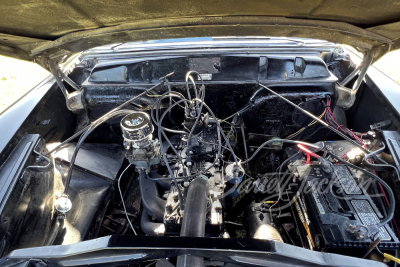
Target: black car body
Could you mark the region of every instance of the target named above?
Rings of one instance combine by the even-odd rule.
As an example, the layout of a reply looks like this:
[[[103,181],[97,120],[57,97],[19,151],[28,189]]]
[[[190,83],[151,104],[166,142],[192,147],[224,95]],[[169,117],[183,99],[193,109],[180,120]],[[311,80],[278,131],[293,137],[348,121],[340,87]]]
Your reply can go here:
[[[399,245],[399,204],[400,128],[399,85],[370,65],[389,51],[397,49],[399,32],[396,2],[332,3],[269,2],[231,3],[164,2],[160,3],[71,2],[52,5],[35,1],[0,8],[4,23],[0,27],[0,54],[35,61],[53,74],[0,114],[0,249],[2,266],[263,266],[396,266]],[[363,54],[362,59],[340,44],[348,44]]]

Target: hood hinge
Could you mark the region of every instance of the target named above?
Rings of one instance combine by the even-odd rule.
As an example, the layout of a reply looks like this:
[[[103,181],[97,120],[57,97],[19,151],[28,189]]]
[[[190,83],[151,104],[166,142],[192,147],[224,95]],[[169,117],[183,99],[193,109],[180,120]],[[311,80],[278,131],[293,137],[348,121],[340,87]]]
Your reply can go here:
[[[366,74],[369,67],[372,63],[374,58],[374,50],[370,50],[364,54],[364,58],[360,65],[341,82],[336,84],[336,88],[338,95],[338,99],[335,105],[345,110],[351,108],[354,103],[356,98],[356,94],[361,84],[364,79]],[[347,88],[346,86],[353,78],[358,75],[358,77],[354,84],[352,88]]]
[[[68,109],[76,113],[77,113],[81,110],[86,110],[86,103],[84,97],[84,90],[67,76],[63,71],[61,71],[56,62],[52,60],[48,60],[48,65],[49,69],[54,76],[58,85],[64,96],[66,100],[66,104]],[[70,93],[66,88],[63,82],[64,81],[70,85],[75,91]]]

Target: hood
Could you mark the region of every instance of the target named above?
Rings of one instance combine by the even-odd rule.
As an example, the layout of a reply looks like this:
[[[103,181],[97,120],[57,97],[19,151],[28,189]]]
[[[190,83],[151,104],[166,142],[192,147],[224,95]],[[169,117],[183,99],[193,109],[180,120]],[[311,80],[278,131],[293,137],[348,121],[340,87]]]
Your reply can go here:
[[[328,1],[314,0],[308,1],[294,0],[208,1],[170,1],[105,0],[93,1],[70,0],[66,1],[42,0],[8,0],[0,6],[0,54],[25,60],[34,60],[41,57],[52,58],[71,54],[106,44],[163,39],[211,36],[275,36],[313,38],[351,45],[362,51],[375,49],[375,59],[392,50],[400,48],[400,2],[395,0],[366,0],[352,1],[344,0]]]

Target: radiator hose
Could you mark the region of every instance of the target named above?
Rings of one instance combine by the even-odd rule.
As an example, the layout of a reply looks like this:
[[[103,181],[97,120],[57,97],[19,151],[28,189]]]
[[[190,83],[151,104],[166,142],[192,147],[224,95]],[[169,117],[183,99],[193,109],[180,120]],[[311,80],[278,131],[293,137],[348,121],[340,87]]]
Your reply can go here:
[[[182,222],[180,236],[193,237],[204,237],[205,233],[205,228],[207,209],[209,191],[208,184],[207,180],[200,178],[196,178],[190,185],[187,196],[185,204],[185,210]],[[203,267],[203,258],[196,256],[187,254],[185,255],[178,256],[177,263],[177,267]]]
[[[140,225],[143,232],[148,235],[153,236],[163,236],[165,232],[165,226],[161,221],[160,223],[151,221],[151,218],[146,209],[143,209]]]

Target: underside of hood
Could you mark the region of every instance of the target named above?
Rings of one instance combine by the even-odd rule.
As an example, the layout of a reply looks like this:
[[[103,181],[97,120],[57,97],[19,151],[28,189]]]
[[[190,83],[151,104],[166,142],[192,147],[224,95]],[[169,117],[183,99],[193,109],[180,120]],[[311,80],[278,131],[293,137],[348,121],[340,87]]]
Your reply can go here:
[[[400,1],[392,0],[368,0],[350,1],[346,0],[328,1],[315,0],[309,1],[294,0],[212,1],[194,1],[190,0],[180,1],[131,1],[127,0],[111,1],[107,0],[93,1],[70,0],[66,1],[44,0],[13,0],[0,6],[0,54],[25,60],[34,60],[40,57],[53,58],[78,52],[102,45],[116,43],[162,39],[211,36],[273,36],[313,38],[351,45],[363,51],[375,49],[375,60],[389,51],[400,48]]]

